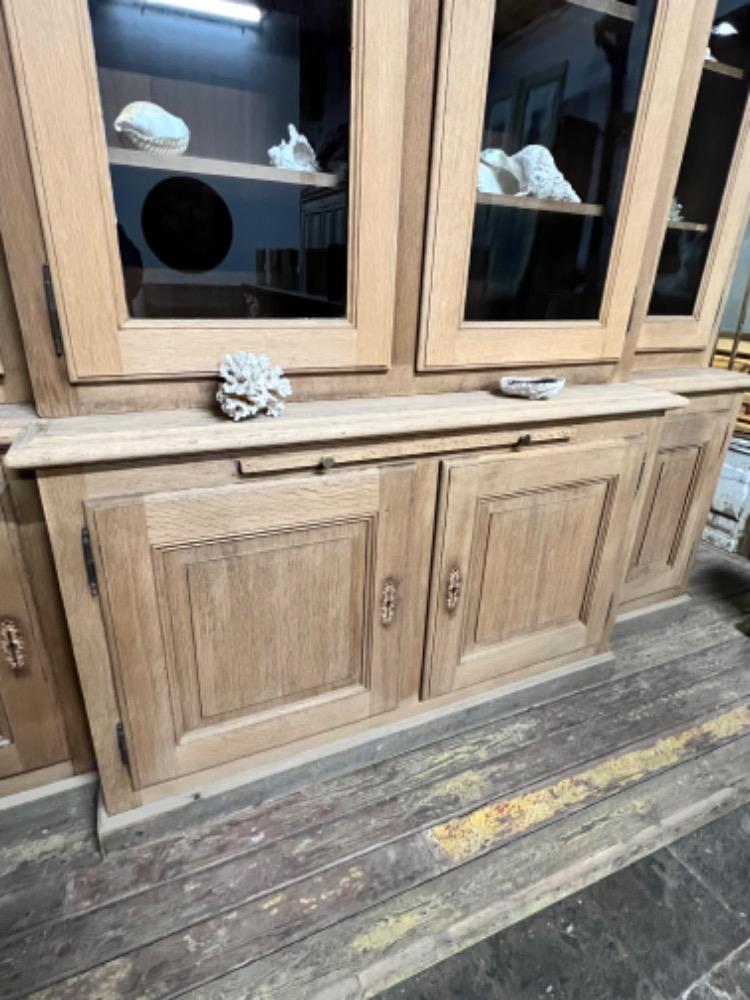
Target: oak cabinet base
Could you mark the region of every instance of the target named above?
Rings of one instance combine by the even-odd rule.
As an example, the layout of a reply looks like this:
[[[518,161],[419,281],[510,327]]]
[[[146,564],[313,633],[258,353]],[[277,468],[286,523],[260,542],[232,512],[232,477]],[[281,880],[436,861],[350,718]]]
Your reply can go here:
[[[640,504],[639,488],[663,412],[684,403],[672,394],[622,387],[571,389],[568,398],[541,404],[467,396],[457,400],[454,420],[442,400],[352,405],[331,422],[322,417],[332,404],[307,405],[276,422],[231,430],[236,451],[215,450],[230,429],[223,422],[203,445],[184,414],[174,420],[192,454],[140,456],[129,462],[117,447],[143,447],[136,433],[142,415],[113,419],[109,438],[98,421],[56,427],[19,447],[10,459],[22,468],[34,448],[52,446],[37,473],[93,735],[107,811],[113,815],[203,784],[209,775],[297,755],[370,729],[404,722],[436,706],[547,675],[603,653]],[[318,433],[318,443],[292,440],[273,447],[273,435],[293,433],[296,417],[302,434]],[[83,459],[60,463],[73,446]],[[372,428],[388,420],[389,433],[373,434]]]

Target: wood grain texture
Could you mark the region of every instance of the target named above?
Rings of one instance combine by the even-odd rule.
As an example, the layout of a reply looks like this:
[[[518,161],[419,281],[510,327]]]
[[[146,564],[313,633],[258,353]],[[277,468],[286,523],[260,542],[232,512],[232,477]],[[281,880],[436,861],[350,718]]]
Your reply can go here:
[[[656,675],[637,671],[612,683],[600,684],[586,692],[584,700],[574,695],[525,711],[522,717],[503,718],[412,752],[406,757],[373,764],[354,775],[319,783],[236,815],[231,823],[174,830],[151,844],[138,845],[124,854],[116,851],[94,870],[70,870],[39,889],[39,907],[20,918],[15,910],[15,895],[0,896],[0,929],[4,932],[99,907],[128,894],[136,879],[141,890],[203,871],[208,880],[217,865],[250,866],[256,877],[266,877],[264,859],[281,850],[278,866],[289,864],[289,857],[305,839],[310,826],[337,824],[315,846],[308,844],[304,864],[330,850],[345,827],[338,819],[344,815],[361,831],[361,847],[378,842],[385,832],[393,838],[399,829],[407,830],[445,808],[455,811],[458,794],[462,802],[481,801],[485,788],[502,788],[509,794],[523,782],[554,767],[556,759],[571,752],[582,762],[597,754],[606,720],[621,710],[627,719],[617,731],[627,737],[626,725],[633,725],[647,695],[657,700],[657,711],[664,708],[677,685],[701,708],[724,687],[734,696],[736,677],[724,669],[730,661],[727,649],[717,655],[695,656]],[[28,873],[21,872],[0,886],[0,891],[19,893],[28,885]],[[644,723],[636,723],[633,739],[653,731],[659,719],[650,713]],[[709,639],[715,645],[719,636],[726,641],[727,625],[723,621],[721,630]],[[631,661],[639,656],[631,646]],[[282,848],[283,839],[295,838]],[[549,739],[549,750],[541,747]]]
[[[747,709],[746,641],[731,628],[742,610],[750,580],[739,561],[703,553],[692,607],[630,624],[616,640],[619,662],[614,681],[491,719],[469,731],[389,759],[375,760],[365,769],[261,797],[246,811],[195,828],[182,822],[145,843],[138,838],[96,865],[62,813],[33,816],[45,833],[27,834],[25,811],[9,829],[0,807],[0,823],[12,848],[0,866],[0,928],[19,927],[0,946],[11,997],[46,987],[44,996],[190,996],[207,1000],[245,995],[274,1000],[294,996],[368,996],[425,965],[619,867],[748,798],[748,737],[742,735]],[[446,839],[458,852],[452,860],[435,847],[436,835],[449,824],[482,814],[492,822],[469,821],[478,837]],[[416,844],[425,840],[437,870]]]
[[[142,169],[167,170],[173,174],[194,174],[206,176],[216,176],[311,187],[335,187],[339,181],[336,175],[320,172],[284,170],[260,163],[246,163],[191,155],[175,156],[153,155],[146,152],[115,147],[108,147],[108,163]]]
[[[31,389],[21,335],[20,327],[7,266],[6,256],[0,239],[0,403],[4,404],[28,402],[31,398]]]
[[[10,448],[6,461],[10,468],[37,468],[226,451],[242,451],[311,443],[340,442],[495,427],[558,423],[574,419],[663,412],[685,405],[680,397],[640,385],[619,384],[608,386],[570,386],[544,404],[486,393],[448,393],[397,398],[337,400],[290,404],[281,419],[247,421],[237,425],[215,414],[202,411],[177,411],[77,418],[41,422]]]
[[[424,692],[426,696],[440,694],[595,645],[604,637],[614,592],[618,589],[637,477],[645,455],[646,440],[607,440],[605,429],[599,444],[550,446],[541,464],[534,450],[514,455],[448,459],[444,461],[429,617]],[[446,593],[453,572],[460,575],[462,590],[456,606],[451,606]],[[576,537],[576,553],[572,556],[568,540]]]
[[[747,738],[698,760],[646,781],[556,823],[554,840],[544,828],[412,890],[284,949],[282,969],[279,954],[259,960],[185,994],[192,1000],[221,1000],[250,995],[261,1000],[281,1000],[290,994],[318,998],[337,996],[358,1000],[371,997],[606,876],[747,802],[746,772],[731,766],[731,757],[742,745],[747,762]]]
[[[698,395],[687,410],[666,416],[662,424],[655,464],[646,488],[642,515],[632,550],[620,610],[643,606],[648,596],[661,600],[667,591],[672,596],[684,591],[696,547],[701,535],[731,437],[731,429],[741,396],[737,391],[722,396]],[[713,380],[705,379],[704,386]]]
[[[9,0],[6,12],[41,216],[74,380],[146,376],[210,375],[223,355],[241,349],[270,354],[286,369],[384,368],[389,364],[395,311],[397,250],[405,100],[409,1],[400,0],[385,7],[356,0],[353,10],[352,81],[349,217],[348,307],[346,321],[162,321],[128,320],[116,241],[114,208],[95,59],[86,4],[47,0],[43,13]],[[76,158],[76,171],[69,170],[69,135],[87,136],[86,151]],[[62,64],[53,56],[58,44],[77,57]],[[77,203],[81,185],[93,193],[82,210]],[[36,15],[41,14],[45,30],[36,31]]]
[[[200,985],[300,938],[302,923],[309,934],[396,894],[407,891],[469,859],[498,848],[558,817],[569,816],[603,798],[744,736],[750,729],[748,709],[743,705],[726,709],[655,739],[645,740],[631,749],[608,754],[596,766],[602,779],[587,785],[584,779],[592,768],[572,769],[561,777],[581,792],[555,804],[552,814],[524,810],[526,792],[491,803],[495,814],[506,812],[519,820],[490,839],[480,841],[468,856],[435,851],[436,831],[433,823],[400,839],[396,856],[395,845],[378,846],[364,854],[353,855],[296,882],[281,884],[264,894],[201,920],[183,909],[182,928],[150,943],[135,944],[148,932],[141,920],[132,935],[129,954],[104,960],[110,948],[122,949],[126,901],[114,912],[112,907],[69,921],[61,941],[50,928],[44,936],[46,956],[34,948],[36,983],[59,979],[92,961],[103,963],[51,988],[48,995],[60,998],[110,992],[111,996],[163,996]],[[27,961],[23,967],[6,950],[1,967],[11,996],[21,994],[33,942],[24,945]],[[99,940],[94,943],[84,929],[96,919]],[[175,919],[174,907],[163,897],[167,925]],[[551,793],[559,781],[546,780],[537,794]],[[241,882],[229,880],[235,892],[242,892]],[[162,893],[176,892],[177,885],[162,886]],[[82,942],[68,952],[63,942]],[[669,753],[663,753],[664,739],[671,740]],[[206,946],[221,940],[221,949]],[[183,908],[188,905],[182,892]]]
[[[44,644],[24,562],[15,515],[7,485],[4,481],[0,485],[0,567],[0,617],[10,620],[17,629],[23,647],[23,665],[16,669],[0,655],[0,731],[4,743],[0,748],[0,778],[60,763],[70,756],[47,651]]]
[[[424,369],[510,364],[618,359],[624,342],[651,217],[654,193],[666,152],[673,106],[678,97],[681,69],[692,26],[694,2],[658,4],[611,253],[608,276],[598,322],[467,323],[463,317],[476,192],[476,158],[481,142],[495,5],[491,0],[473,0],[461,3],[449,2],[444,12],[437,84],[432,172],[424,272],[424,305],[421,322],[419,368]]]
[[[47,259],[28,152],[3,12],[0,22],[0,92],[3,96],[0,106],[0,128],[5,139],[4,154],[0,160],[0,230],[8,255],[7,263],[34,397],[44,402],[44,412],[51,416],[67,415],[76,412],[75,392],[70,386],[64,364],[55,354],[43,286],[40,278],[43,265]]]

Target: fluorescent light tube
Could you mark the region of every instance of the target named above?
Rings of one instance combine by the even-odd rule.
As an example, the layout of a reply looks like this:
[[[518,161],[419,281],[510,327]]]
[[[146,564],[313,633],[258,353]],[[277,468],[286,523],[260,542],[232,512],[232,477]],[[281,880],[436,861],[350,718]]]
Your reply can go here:
[[[211,19],[228,20],[238,23],[255,25],[260,23],[263,17],[263,11],[254,3],[245,3],[240,0],[135,0],[139,6],[159,8]]]

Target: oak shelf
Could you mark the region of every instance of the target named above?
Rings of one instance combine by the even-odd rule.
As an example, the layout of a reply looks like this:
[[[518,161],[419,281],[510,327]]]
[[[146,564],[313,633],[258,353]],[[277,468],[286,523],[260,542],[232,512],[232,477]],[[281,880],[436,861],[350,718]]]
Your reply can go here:
[[[637,11],[634,6],[621,2],[621,0],[566,0],[569,4],[632,22],[635,22],[637,15]]]
[[[587,216],[601,216],[604,212],[604,206],[598,204],[566,202],[528,197],[477,192],[477,203],[484,205],[493,205],[533,211],[540,211]]]
[[[685,231],[700,232],[707,232],[710,228],[709,224],[681,220],[679,221],[668,221],[668,229]]]
[[[745,74],[743,70],[737,67],[716,60],[704,59],[704,69],[713,72],[740,80],[744,78]]]
[[[330,173],[284,170],[266,165],[185,155],[179,156],[154,155],[146,152],[115,147],[109,147],[108,151],[110,164],[178,173],[217,176],[231,178],[289,184],[311,187],[335,187],[339,182],[338,176]]]

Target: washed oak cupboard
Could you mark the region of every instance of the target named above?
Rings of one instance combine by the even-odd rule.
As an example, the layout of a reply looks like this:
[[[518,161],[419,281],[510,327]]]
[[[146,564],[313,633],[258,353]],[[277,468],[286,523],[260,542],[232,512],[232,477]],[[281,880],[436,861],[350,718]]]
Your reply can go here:
[[[735,250],[733,230],[744,225],[745,90],[743,4],[671,0],[280,0],[215,7],[154,0],[1,0],[0,122],[10,141],[0,164],[0,222],[13,302],[36,408],[17,425],[5,465],[9,480],[40,491],[54,556],[38,586],[61,589],[107,813],[120,813],[361,740],[379,741],[425,716],[574,670],[581,680],[601,677],[614,618],[682,593],[743,379],[703,369],[715,304],[723,296]],[[223,355],[241,349],[266,353],[291,374],[295,397],[280,419],[233,424],[215,412],[216,368]],[[6,695],[7,731],[16,722],[18,769],[64,759],[72,695],[58,684],[35,731]],[[703,278],[685,318],[703,331],[684,337],[661,311],[674,250],[701,238]],[[507,372],[566,375],[564,392],[544,403],[499,395],[497,377]],[[144,101],[163,109],[172,147],[132,144]],[[731,90],[731,113],[712,131],[722,88]],[[14,369],[12,341],[1,340],[2,365]],[[698,154],[706,149],[720,168],[708,172]],[[492,191],[483,167],[500,164]]]

